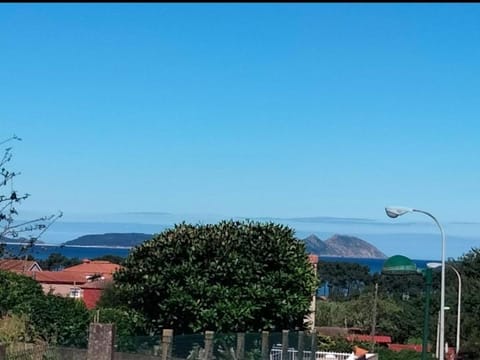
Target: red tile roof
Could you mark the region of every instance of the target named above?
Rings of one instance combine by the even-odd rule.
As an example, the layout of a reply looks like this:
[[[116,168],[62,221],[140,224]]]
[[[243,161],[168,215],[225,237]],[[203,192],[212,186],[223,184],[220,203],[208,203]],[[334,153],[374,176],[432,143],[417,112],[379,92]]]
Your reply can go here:
[[[395,351],[410,350],[418,352],[422,352],[422,345],[420,344],[388,344],[388,349]],[[429,352],[430,350],[430,346],[428,346]]]
[[[41,269],[37,262],[33,261],[24,260],[10,259],[0,259],[0,269],[20,273],[27,271],[31,271],[36,265],[41,272]]]
[[[99,280],[98,281],[94,281],[86,283],[80,286],[83,289],[104,289],[110,282],[111,281]]]
[[[62,271],[67,272],[75,272],[82,273],[87,275],[102,274],[106,278],[111,278],[111,275],[116,271],[121,268],[121,266],[107,261],[94,261],[84,260],[84,263],[67,268]]]
[[[352,335],[349,335],[346,337],[348,341],[354,341],[354,340],[358,341],[371,342],[372,340],[372,336],[370,335],[365,335],[356,334]],[[388,336],[377,335],[373,337],[375,343],[383,343],[387,344],[392,342],[391,338],[392,337]]]
[[[37,282],[47,284],[77,284],[77,285],[86,283],[88,280],[85,275],[77,273],[70,273],[62,271],[42,271],[40,272],[27,272],[25,275],[29,276],[35,279]]]

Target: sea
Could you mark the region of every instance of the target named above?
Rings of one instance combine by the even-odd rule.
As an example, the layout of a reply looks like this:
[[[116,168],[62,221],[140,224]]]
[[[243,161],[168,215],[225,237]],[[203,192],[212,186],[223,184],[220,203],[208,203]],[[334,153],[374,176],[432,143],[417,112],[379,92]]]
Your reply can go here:
[[[42,260],[47,258],[51,253],[59,253],[69,258],[91,259],[107,255],[114,255],[123,257],[127,257],[132,248],[124,247],[112,247],[90,246],[51,245],[37,244],[26,253],[31,255],[36,259]],[[334,262],[341,262],[356,263],[368,267],[371,274],[380,272],[386,259],[376,258],[362,258],[344,257],[320,256],[319,259],[323,261]],[[8,244],[7,247],[8,252],[13,255],[20,254],[22,245],[14,244]],[[419,269],[426,268],[427,262],[439,261],[437,260],[427,260],[412,259]]]

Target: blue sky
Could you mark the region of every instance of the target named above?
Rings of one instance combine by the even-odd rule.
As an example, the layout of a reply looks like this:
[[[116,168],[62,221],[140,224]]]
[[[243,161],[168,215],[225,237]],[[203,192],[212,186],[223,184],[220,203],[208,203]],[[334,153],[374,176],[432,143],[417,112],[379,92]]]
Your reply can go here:
[[[480,58],[480,6],[473,4],[64,4],[2,4],[0,14],[0,123],[4,139],[14,133],[24,139],[14,144],[13,167],[22,171],[15,187],[32,194],[22,209],[43,212],[63,210],[68,221],[70,214],[142,212],[161,212],[229,217],[350,217],[386,220],[382,207],[391,203],[427,209],[444,222],[462,221],[479,222],[480,184],[479,108]],[[407,221],[428,221],[412,214]]]

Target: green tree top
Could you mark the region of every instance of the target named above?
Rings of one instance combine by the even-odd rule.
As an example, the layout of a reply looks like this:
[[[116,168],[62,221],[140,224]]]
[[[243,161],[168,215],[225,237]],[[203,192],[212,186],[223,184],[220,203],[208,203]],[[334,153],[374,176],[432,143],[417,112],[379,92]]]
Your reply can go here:
[[[304,243],[295,238],[293,230],[285,226],[271,223],[223,221],[216,224],[198,225],[180,224],[159,234],[134,249],[124,263],[124,268],[115,274],[115,283],[120,296],[127,305],[141,312],[156,326],[170,327],[179,332],[197,332],[206,329],[225,332],[292,329],[303,327],[304,316],[308,313],[311,299],[317,287],[317,277],[308,261]]]

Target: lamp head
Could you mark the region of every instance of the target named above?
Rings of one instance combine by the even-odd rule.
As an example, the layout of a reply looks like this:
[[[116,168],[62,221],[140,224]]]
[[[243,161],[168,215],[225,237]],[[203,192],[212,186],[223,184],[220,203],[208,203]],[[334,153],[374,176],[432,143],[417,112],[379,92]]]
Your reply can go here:
[[[386,214],[391,218],[397,218],[397,217],[413,211],[413,209],[404,207],[390,206],[386,206],[385,209]]]
[[[427,267],[432,269],[441,268],[442,266],[442,264],[437,262],[430,262],[426,264]]]

